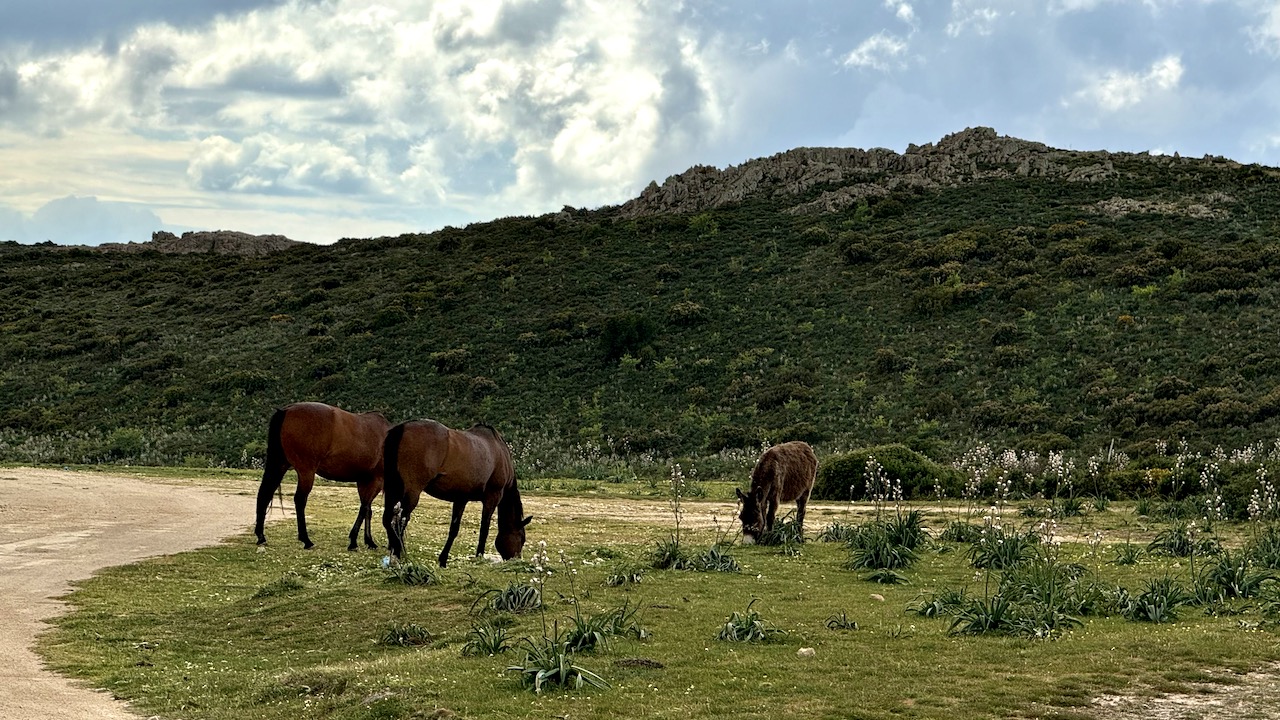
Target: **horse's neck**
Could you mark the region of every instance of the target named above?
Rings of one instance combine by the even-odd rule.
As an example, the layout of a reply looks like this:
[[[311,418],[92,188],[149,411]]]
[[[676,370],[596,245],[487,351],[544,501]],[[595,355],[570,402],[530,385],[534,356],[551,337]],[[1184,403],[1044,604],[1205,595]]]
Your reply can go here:
[[[507,487],[504,491],[498,507],[498,520],[503,523],[509,521],[519,522],[523,513],[522,504],[519,491],[513,478],[512,484]]]

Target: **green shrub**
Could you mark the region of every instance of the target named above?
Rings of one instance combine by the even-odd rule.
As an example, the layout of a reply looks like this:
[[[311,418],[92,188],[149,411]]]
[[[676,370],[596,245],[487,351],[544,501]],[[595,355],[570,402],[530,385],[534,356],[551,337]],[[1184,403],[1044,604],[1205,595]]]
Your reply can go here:
[[[627,313],[607,318],[600,336],[600,345],[606,361],[618,360],[625,355],[640,355],[642,350],[651,345],[657,335],[657,326],[652,320],[641,314]]]
[[[821,461],[812,496],[814,499],[844,501],[865,499],[867,461],[873,457],[891,477],[900,481],[905,499],[916,499],[932,497],[935,484],[940,484],[949,497],[957,497],[963,487],[963,477],[956,469],[944,466],[901,444],[895,444],[861,449],[825,458]]]
[[[439,374],[454,374],[462,372],[466,367],[471,353],[465,348],[456,348],[430,353],[428,358]]]

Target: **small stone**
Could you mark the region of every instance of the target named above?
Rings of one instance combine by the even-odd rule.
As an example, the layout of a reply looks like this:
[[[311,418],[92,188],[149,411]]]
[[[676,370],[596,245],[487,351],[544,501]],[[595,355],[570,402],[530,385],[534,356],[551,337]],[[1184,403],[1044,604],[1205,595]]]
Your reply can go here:
[[[797,652],[797,656],[803,658],[807,658],[814,657],[816,653],[815,649],[810,647],[801,647]]]
[[[885,600],[884,596],[880,594],[876,593],[871,593],[870,598],[878,602],[884,602]]]

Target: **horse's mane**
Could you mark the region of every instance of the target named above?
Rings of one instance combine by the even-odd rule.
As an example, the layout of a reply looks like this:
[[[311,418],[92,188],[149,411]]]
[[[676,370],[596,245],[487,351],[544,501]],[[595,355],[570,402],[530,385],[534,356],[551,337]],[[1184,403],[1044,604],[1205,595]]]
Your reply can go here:
[[[486,423],[480,422],[473,425],[468,431],[470,432],[474,432],[478,430],[482,430],[486,431],[495,438],[502,439],[496,428]]]

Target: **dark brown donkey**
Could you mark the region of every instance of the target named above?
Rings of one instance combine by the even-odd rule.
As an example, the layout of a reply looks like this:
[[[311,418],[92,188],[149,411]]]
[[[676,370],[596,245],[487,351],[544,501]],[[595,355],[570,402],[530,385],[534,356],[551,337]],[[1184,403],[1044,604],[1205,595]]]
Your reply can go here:
[[[289,405],[275,412],[269,424],[267,455],[262,480],[258,493],[255,531],[259,545],[265,544],[264,524],[266,512],[288,469],[295,468],[298,483],[294,494],[299,539],[308,550],[314,546],[307,533],[305,508],[316,474],[331,480],[356,483],[360,498],[360,510],[350,532],[349,550],[356,550],[359,527],[364,522],[364,543],[370,548],[378,548],[371,535],[372,501],[382,489],[383,481],[382,443],[391,424],[378,413],[354,414],[322,403],[302,402]]]
[[[735,490],[742,503],[740,517],[743,527],[744,538],[748,543],[755,542],[762,533],[773,529],[778,507],[781,503],[795,501],[797,505],[796,524],[802,534],[806,506],[815,481],[818,462],[815,453],[806,442],[792,441],[768,448],[759,459],[752,472],[751,491],[744,495],[740,489]]]
[[[453,504],[448,538],[438,559],[440,567],[446,567],[451,547],[458,533],[465,506],[470,501],[481,501],[483,505],[476,556],[483,555],[493,513],[498,510],[498,531],[495,546],[503,560],[520,556],[526,538],[525,527],[533,517],[522,517],[523,509],[509,448],[498,432],[488,425],[478,424],[465,431],[453,430],[432,419],[402,423],[388,431],[384,448],[386,467],[383,524],[387,531],[389,551],[396,557],[403,555],[405,530],[422,492]]]

